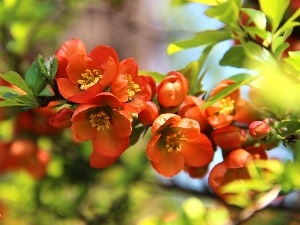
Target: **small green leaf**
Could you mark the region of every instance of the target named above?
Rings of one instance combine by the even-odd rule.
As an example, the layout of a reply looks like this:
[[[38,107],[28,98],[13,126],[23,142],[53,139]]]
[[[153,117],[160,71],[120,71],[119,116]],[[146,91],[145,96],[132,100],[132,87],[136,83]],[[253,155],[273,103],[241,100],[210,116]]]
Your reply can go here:
[[[156,82],[158,83],[162,81],[165,77],[167,75],[157,72],[153,71],[149,71],[141,70],[137,73],[140,75],[144,75],[153,77]]]
[[[242,86],[249,83],[258,77],[257,75],[243,74],[236,74],[238,75],[234,75],[226,79],[230,79],[236,81],[236,82],[230,85],[218,92],[218,93],[207,100],[202,107],[202,109],[204,109],[210,106],[217,101],[225,97]]]
[[[272,33],[275,33],[282,19],[284,14],[288,7],[290,2],[290,0],[272,0],[274,1],[266,0],[259,0],[260,6],[260,7],[264,13],[267,17],[271,24],[272,29]]]
[[[219,20],[225,24],[229,26],[238,30],[240,30],[238,20],[239,22],[239,8],[241,4],[241,2],[236,0],[228,0],[222,4],[214,6],[208,9],[205,13],[208,16]]]
[[[245,63],[249,58],[243,46],[238,45],[230,48],[224,55],[220,61],[219,65],[220,64],[222,66],[230,66],[240,68],[244,68],[246,67]]]
[[[32,90],[33,91],[33,95],[36,96],[45,88],[46,84],[46,78],[44,74],[46,71],[44,64],[44,60],[42,56],[40,54],[31,65],[25,75],[25,80],[28,85]]]
[[[15,90],[9,87],[5,86],[0,86],[0,98],[5,98],[4,96],[8,93],[10,93],[16,95],[20,95],[20,93],[19,93]]]
[[[222,29],[218,30],[209,30],[198,33],[192,38],[183,40],[173,43],[169,45],[167,51],[169,55],[176,53],[185,49],[197,47],[209,44],[215,44],[222,41],[227,40],[232,38],[230,32],[226,30]]]
[[[0,74],[0,78],[1,77],[8,82],[16,86],[25,92],[29,95],[32,95],[32,91],[28,85],[26,83],[22,77],[17,73],[13,71],[10,71],[4,74]],[[1,89],[4,87],[0,87]]]
[[[197,89],[197,78],[199,74],[200,71],[199,64],[197,61],[191,61],[186,67],[179,70],[177,71],[179,72],[183,75],[184,75],[187,80],[188,80],[189,88],[189,93],[193,95],[194,92],[195,94],[198,90]]]
[[[45,61],[44,64],[46,71],[45,75],[48,79],[48,81],[52,82],[56,74],[58,68],[58,64],[57,60],[55,56],[51,56],[53,57],[50,57],[50,59]]]

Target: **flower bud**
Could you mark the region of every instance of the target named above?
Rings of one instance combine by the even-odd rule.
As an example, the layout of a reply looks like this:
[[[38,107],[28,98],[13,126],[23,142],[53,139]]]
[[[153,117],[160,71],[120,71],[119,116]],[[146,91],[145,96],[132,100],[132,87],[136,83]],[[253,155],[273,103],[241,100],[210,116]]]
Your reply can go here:
[[[157,99],[160,105],[164,107],[165,108],[172,107],[176,107],[180,105],[184,100],[187,94],[188,90],[188,83],[186,78],[178,72],[173,71],[168,74],[157,87]]]
[[[71,122],[70,120],[74,111],[71,109],[66,107],[60,110],[50,118],[49,123],[52,126],[58,128],[66,128],[71,127]]]
[[[260,140],[266,137],[271,131],[271,127],[266,123],[262,121],[253,121],[249,126],[249,133],[253,139],[258,140]]]
[[[148,101],[147,100],[145,109],[138,113],[138,118],[141,123],[146,126],[149,126],[153,124],[154,120],[158,117],[159,113],[159,112],[158,108],[156,104],[150,101]]]

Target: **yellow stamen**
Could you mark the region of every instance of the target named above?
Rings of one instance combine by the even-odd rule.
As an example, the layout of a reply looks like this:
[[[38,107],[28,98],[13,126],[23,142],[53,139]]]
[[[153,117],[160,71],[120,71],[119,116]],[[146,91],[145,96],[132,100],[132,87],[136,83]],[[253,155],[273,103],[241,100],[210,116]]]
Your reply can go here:
[[[92,71],[88,69],[84,72],[86,73],[82,73],[81,75],[83,79],[77,81],[80,85],[80,89],[83,90],[85,90],[93,86],[98,83],[99,83],[103,76],[104,75],[99,74],[98,70],[95,69]]]
[[[220,107],[219,113],[221,113],[229,115],[233,114],[234,110],[234,106],[235,100],[232,100],[229,96],[225,98],[224,98],[220,100],[219,99]]]
[[[128,85],[128,94],[129,98],[132,98],[136,93],[141,92],[141,90],[138,84],[134,83],[132,79],[131,75],[127,75]]]
[[[174,152],[172,151],[179,152],[181,149],[181,141],[184,141],[186,139],[183,134],[182,131],[178,131],[173,133],[172,133],[165,136],[165,145],[166,147],[168,152]]]
[[[90,117],[90,122],[92,125],[92,127],[96,127],[98,131],[106,129],[109,129],[110,125],[110,119],[105,112],[101,111],[99,113],[95,114],[91,114]]]

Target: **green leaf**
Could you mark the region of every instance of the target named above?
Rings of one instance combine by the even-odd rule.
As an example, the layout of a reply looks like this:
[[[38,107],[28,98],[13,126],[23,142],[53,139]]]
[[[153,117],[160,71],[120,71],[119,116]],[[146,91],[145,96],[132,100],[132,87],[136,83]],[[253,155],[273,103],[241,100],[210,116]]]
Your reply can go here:
[[[137,73],[140,75],[144,75],[153,77],[156,82],[158,83],[162,81],[165,77],[167,75],[157,72],[153,71],[149,71],[141,70]]]
[[[260,6],[260,7],[267,17],[271,24],[272,32],[273,34],[276,31],[282,19],[284,14],[288,7],[290,2],[290,0],[272,0],[274,1],[266,0],[259,0]]]
[[[50,57],[50,59],[45,61],[44,64],[46,71],[46,73],[44,74],[48,79],[48,81],[52,82],[56,74],[58,68],[58,64],[57,60],[55,56],[51,56],[53,57]]]
[[[205,13],[208,16],[219,20],[225,24],[229,26],[238,30],[240,30],[238,20],[239,22],[239,9],[241,4],[240,1],[234,0],[228,0],[222,4],[214,6],[208,9]]]
[[[5,98],[5,94],[6,96],[8,92],[9,93],[16,95],[20,95],[20,93],[19,93],[15,90],[9,87],[5,86],[0,86],[0,98]]]
[[[215,44],[222,41],[227,40],[232,38],[230,32],[226,30],[222,29],[218,30],[209,30],[198,33],[192,38],[184,40],[179,41],[171,44],[168,46],[167,51],[169,55],[176,53],[185,49],[197,47],[209,44]]]
[[[227,0],[187,0],[191,2],[196,2],[202,4],[209,5],[213,5],[211,6],[215,5],[218,5],[226,1]]]
[[[279,132],[280,130],[280,135],[285,136],[291,135],[295,134],[300,133],[300,121],[298,120],[289,120],[285,121],[282,121],[278,126]]]
[[[284,63],[288,64],[289,65],[297,71],[300,71],[300,63],[299,65],[300,57],[300,51],[291,51],[288,53],[289,55],[290,56],[284,59]]]
[[[220,64],[222,66],[230,66],[240,68],[244,68],[246,67],[245,63],[249,58],[243,46],[239,45],[238,45],[230,48],[224,55],[220,61],[219,65]]]
[[[246,14],[250,17],[249,22],[253,22],[257,28],[264,30],[265,30],[267,21],[266,18],[265,14],[262,12],[261,11],[249,8],[242,8],[240,11]]]
[[[40,55],[39,55],[32,64],[28,70],[25,75],[25,80],[28,85],[32,90],[34,96],[37,96],[45,87],[47,83],[46,82],[46,78],[44,74],[46,73],[46,70],[44,64],[44,60],[42,56]]]
[[[17,73],[13,71],[10,71],[4,74],[0,74],[0,78],[1,77],[8,82],[16,86],[25,92],[29,95],[32,95],[32,91],[28,85],[26,83],[22,77]],[[1,89],[4,87],[0,87]]]
[[[227,78],[235,81],[236,82],[232,84],[223,89],[213,96],[206,101],[202,107],[202,109],[204,109],[212,105],[212,104],[225,97],[242,86],[249,83],[258,77],[257,75],[243,74],[238,74]]]
[[[199,64],[197,61],[191,61],[186,67],[179,70],[177,71],[179,72],[183,75],[184,75],[187,80],[188,80],[189,88],[189,93],[192,94],[197,92],[197,86],[194,85],[197,85],[197,78],[199,74],[200,71]]]
[[[273,39],[274,39],[278,36],[279,36],[284,33],[288,30],[296,26],[299,26],[300,24],[299,22],[295,21],[300,15],[300,8],[298,9],[297,9],[293,15],[287,19],[287,20],[281,27],[280,26],[278,30],[274,35]]]

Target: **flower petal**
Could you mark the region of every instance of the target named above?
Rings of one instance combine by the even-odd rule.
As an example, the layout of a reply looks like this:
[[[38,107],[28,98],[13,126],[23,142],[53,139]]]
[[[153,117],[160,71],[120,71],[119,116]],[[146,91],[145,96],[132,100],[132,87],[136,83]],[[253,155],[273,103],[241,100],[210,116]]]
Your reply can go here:
[[[181,130],[183,131],[185,136],[188,138],[195,138],[199,136],[200,132],[200,126],[198,122],[192,119],[186,118],[182,118],[182,119],[178,121],[172,125],[171,126],[171,127],[175,127],[182,128]]]
[[[75,84],[70,80],[66,78],[59,78],[57,81],[58,88],[61,95],[66,99],[68,99],[73,96],[81,92],[81,90],[79,89],[77,84]]]
[[[167,177],[171,177],[176,175],[177,174],[183,169],[184,165],[184,161],[185,161],[182,155],[177,152],[163,152],[162,157],[159,163],[154,163],[156,162],[151,161],[151,163],[154,169],[160,174]]]
[[[86,49],[84,43],[79,39],[74,39],[76,38],[69,40],[63,43],[60,48],[59,48],[55,54],[57,56],[63,57],[67,59],[68,59],[73,55],[76,53],[81,53],[86,54]]]
[[[111,57],[117,64],[119,61],[118,56],[115,50],[112,48],[108,46],[98,45],[100,46],[97,46],[93,49],[92,50],[89,55],[97,65],[101,65],[101,66],[106,63],[109,59]]]
[[[82,141],[91,140],[95,135],[97,131],[96,128],[92,127],[92,126],[86,113],[84,112],[76,115],[76,117],[73,116],[72,119],[72,123],[73,121],[71,128],[76,138]]]
[[[125,111],[121,110],[113,110],[111,116],[112,120],[112,124],[117,135],[121,137],[126,137],[130,136],[132,129],[132,118],[130,114]]]
[[[97,69],[97,67],[95,63],[86,55],[82,54],[76,54],[72,56],[71,55],[67,68],[67,73],[69,78],[74,84],[78,84],[78,80],[79,80],[83,79],[82,74],[86,73],[87,70],[90,70],[91,72],[95,69]],[[102,72],[100,71],[99,71],[100,73]]]
[[[158,163],[161,161],[162,157],[162,151],[159,147],[157,142],[161,136],[162,135],[157,135],[153,137],[152,137],[147,146],[146,153],[148,159],[153,162]]]
[[[126,150],[129,145],[130,140],[129,137],[121,137],[117,135],[113,126],[110,126],[109,129],[102,130],[98,131],[92,141],[93,148],[99,155],[107,157],[116,157],[120,155]]]
[[[198,137],[194,139],[188,139],[185,141],[181,142],[181,153],[185,159],[185,164],[190,165],[188,166],[198,167],[206,165],[210,163],[212,159],[214,150],[210,141],[204,134],[200,133]]]
[[[99,155],[96,151],[92,151],[91,155],[90,156],[90,160],[89,162],[91,167],[99,169],[107,167],[111,165],[115,162],[116,162],[119,157],[107,157]]]

